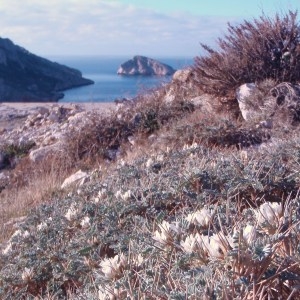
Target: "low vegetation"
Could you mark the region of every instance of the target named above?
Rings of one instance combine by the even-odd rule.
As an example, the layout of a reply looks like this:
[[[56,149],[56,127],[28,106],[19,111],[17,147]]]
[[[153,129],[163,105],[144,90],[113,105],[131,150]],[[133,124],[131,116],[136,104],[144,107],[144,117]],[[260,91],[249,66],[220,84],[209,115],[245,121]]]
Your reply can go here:
[[[274,72],[274,66],[264,68],[267,73],[260,77],[260,69],[252,69],[249,60],[256,59],[258,66],[273,65],[268,46],[271,38],[280,38],[284,42],[287,37],[294,37],[297,32],[296,14],[290,13],[285,17],[272,20],[265,17],[236,27],[229,26],[229,31],[234,37],[227,36],[221,52],[209,51],[209,57],[196,59],[190,96],[199,88],[199,77],[204,92],[211,92],[215,110],[210,113],[202,106],[191,101],[187,89],[176,86],[177,99],[168,103],[164,100],[172,84],[141,95],[133,102],[129,102],[110,116],[94,115],[85,129],[70,131],[64,154],[34,169],[39,176],[30,176],[31,182],[42,191],[31,210],[26,212],[26,217],[2,245],[0,257],[0,299],[8,299],[242,299],[298,299],[300,274],[299,194],[300,184],[300,146],[299,122],[288,123],[278,122],[271,128],[263,128],[252,122],[246,123],[225,103],[218,101],[224,95],[232,95],[239,84],[256,80],[260,83],[258,91],[251,98],[252,103],[263,101],[266,90],[270,90],[275,82],[286,80],[298,82],[297,71],[283,64]],[[81,186],[60,190],[62,176],[80,168],[93,171],[89,182]],[[228,69],[226,63],[219,61],[227,52],[229,60],[244,42],[246,54],[239,62],[239,68]],[[248,50],[252,37],[258,37],[258,28],[262,33],[252,54]],[[56,178],[54,184],[37,180]],[[277,36],[284,27],[289,33]],[[295,65],[300,64],[297,55]],[[23,167],[28,166],[25,157]]]

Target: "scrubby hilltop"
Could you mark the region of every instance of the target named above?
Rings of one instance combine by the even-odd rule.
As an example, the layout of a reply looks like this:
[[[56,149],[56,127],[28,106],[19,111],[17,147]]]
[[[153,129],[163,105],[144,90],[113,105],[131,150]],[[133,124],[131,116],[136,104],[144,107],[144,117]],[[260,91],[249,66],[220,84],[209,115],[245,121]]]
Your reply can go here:
[[[5,102],[15,102],[19,101],[28,102],[54,102],[63,97],[62,91],[70,88],[85,85],[92,84],[93,81],[83,78],[79,71],[57,63],[52,62],[48,60],[35,55],[29,52],[23,48],[14,44],[11,40],[0,38],[0,101]]]
[[[102,115],[69,110],[56,109],[27,120],[29,126],[43,132],[44,123],[51,127],[56,115],[55,132],[64,130],[63,135],[52,136],[60,139],[60,147],[43,161],[38,162],[30,160],[30,153],[40,147],[39,141],[35,144],[3,141],[1,149],[16,164],[10,166],[11,179],[1,192],[2,247],[0,257],[0,296],[3,299],[107,299],[299,299],[300,255],[299,212],[300,168],[300,142],[299,125],[300,99],[298,70],[293,67],[300,62],[295,50],[299,44],[300,32],[295,13],[291,12],[281,18],[269,19],[263,18],[230,28],[230,33],[221,48],[224,53],[210,50],[206,57],[196,59],[195,65],[174,74],[172,82],[124,103],[109,114]],[[257,67],[269,60],[273,62],[274,43],[278,43],[276,60],[263,78],[259,67],[256,81],[254,68],[249,75],[244,67],[253,55],[236,57],[235,52],[245,39],[243,33],[248,37],[247,41],[266,51]],[[237,58],[234,70],[241,72],[235,76],[225,61],[216,66],[215,61],[225,57]],[[286,47],[281,48],[281,41],[287,41]],[[231,78],[235,81],[230,84],[224,85]],[[220,77],[222,67],[226,73]],[[27,207],[20,210],[20,203]]]

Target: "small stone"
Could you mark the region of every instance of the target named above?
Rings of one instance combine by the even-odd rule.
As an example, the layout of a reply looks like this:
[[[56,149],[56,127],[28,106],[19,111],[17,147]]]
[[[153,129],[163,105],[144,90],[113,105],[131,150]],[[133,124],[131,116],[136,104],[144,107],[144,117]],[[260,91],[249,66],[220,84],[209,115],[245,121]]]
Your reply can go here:
[[[78,171],[67,178],[64,181],[61,187],[62,189],[66,187],[71,185],[72,184],[76,183],[80,186],[84,184],[87,181],[88,175],[89,174],[80,170]]]
[[[48,121],[49,120],[54,123],[55,121],[55,123],[59,121],[59,118],[57,114],[53,112],[52,111],[48,117]]]
[[[42,147],[35,149],[30,152],[29,157],[33,162],[39,162],[45,159],[47,156],[56,152],[59,151],[60,147],[60,143],[58,141],[58,143]]]

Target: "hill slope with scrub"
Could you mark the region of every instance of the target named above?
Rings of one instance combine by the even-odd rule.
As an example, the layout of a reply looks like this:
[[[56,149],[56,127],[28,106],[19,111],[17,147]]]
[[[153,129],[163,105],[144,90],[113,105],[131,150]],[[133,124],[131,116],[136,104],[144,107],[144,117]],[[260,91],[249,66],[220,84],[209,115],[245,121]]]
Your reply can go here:
[[[60,130],[68,128],[60,138],[60,149],[38,162],[30,159],[30,153],[40,147],[37,141],[26,148],[24,144],[2,142],[1,151],[16,163],[7,165],[12,180],[3,186],[1,216],[8,214],[17,221],[2,223],[2,247],[0,257],[0,299],[276,299],[299,299],[299,224],[300,152],[299,117],[300,109],[298,53],[300,34],[296,13],[291,12],[273,19],[265,17],[229,27],[228,35],[219,40],[220,51],[203,45],[208,52],[207,56],[198,57],[190,68],[176,72],[171,83],[142,94],[133,101],[128,101],[107,114],[87,113],[78,127],[68,118],[62,119]],[[72,184],[61,186],[65,178],[78,170],[85,174]],[[31,126],[44,126],[42,121]],[[46,123],[50,120],[48,115],[43,117]]]

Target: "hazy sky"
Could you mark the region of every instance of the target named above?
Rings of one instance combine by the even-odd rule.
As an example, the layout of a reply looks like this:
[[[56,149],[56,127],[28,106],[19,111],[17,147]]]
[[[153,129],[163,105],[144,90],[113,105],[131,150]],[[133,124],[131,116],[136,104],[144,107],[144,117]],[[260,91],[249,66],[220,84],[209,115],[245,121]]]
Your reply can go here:
[[[200,42],[212,45],[215,40],[226,32],[227,21],[235,24],[245,19],[252,19],[264,13],[273,16],[276,12],[283,13],[300,8],[300,0],[175,0],[0,0],[0,36],[8,38],[32,52],[42,56],[59,55],[133,55],[138,54],[150,56],[178,56],[193,57],[200,54]]]

